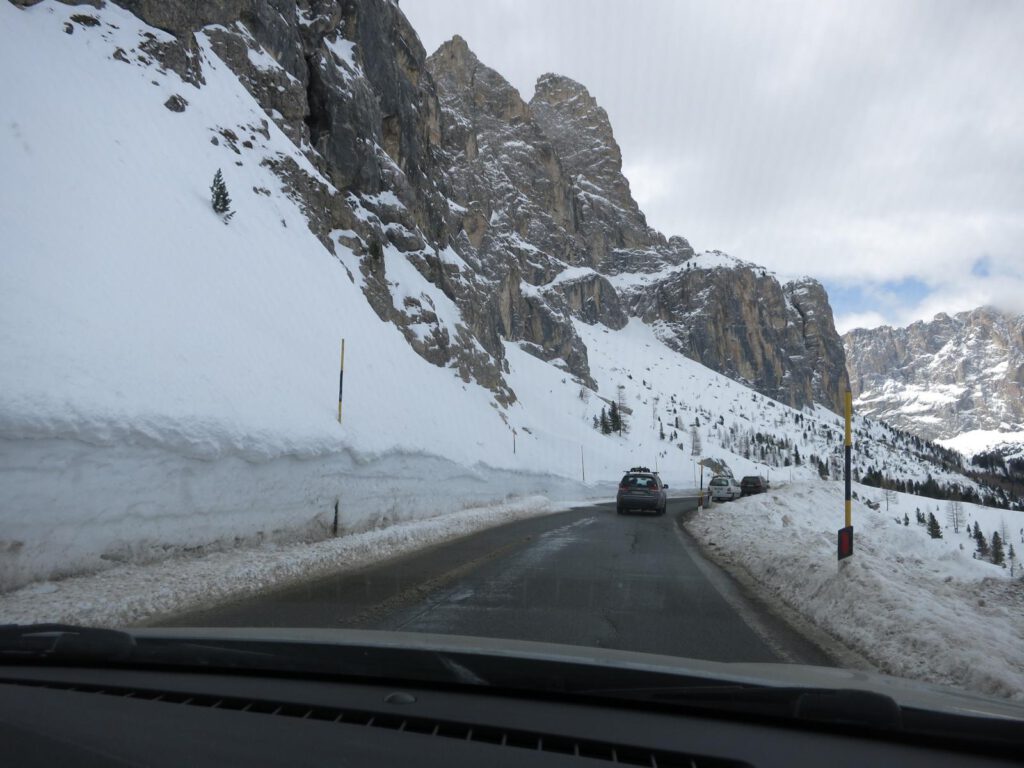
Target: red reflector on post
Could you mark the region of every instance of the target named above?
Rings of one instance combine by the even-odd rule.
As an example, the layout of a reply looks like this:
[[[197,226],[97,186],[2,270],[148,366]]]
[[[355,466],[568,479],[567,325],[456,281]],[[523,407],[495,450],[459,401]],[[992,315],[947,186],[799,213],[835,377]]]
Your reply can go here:
[[[838,560],[843,560],[853,554],[853,526],[848,526],[838,530]]]

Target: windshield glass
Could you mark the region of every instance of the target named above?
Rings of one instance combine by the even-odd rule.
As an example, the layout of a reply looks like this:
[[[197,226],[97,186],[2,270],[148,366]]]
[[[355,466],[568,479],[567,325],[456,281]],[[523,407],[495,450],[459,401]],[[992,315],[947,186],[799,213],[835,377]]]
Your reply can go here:
[[[0,463],[0,624],[55,622],[102,627],[308,627],[421,633],[659,654],[679,660],[843,668],[1024,704],[1024,258],[1024,3],[807,3],[415,0],[188,2],[0,0]]]

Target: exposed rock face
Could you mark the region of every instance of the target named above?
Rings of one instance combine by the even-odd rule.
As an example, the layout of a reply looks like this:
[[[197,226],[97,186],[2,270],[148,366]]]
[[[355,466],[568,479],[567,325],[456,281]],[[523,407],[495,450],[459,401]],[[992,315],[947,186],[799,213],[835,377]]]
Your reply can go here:
[[[762,269],[715,252],[698,256],[680,267],[657,274],[647,281],[624,288],[631,312],[653,326],[661,339],[676,350],[775,399],[800,408],[818,402],[836,411],[842,407],[842,397],[848,386],[842,344],[835,330],[825,291],[818,282],[809,279],[781,286],[774,276]]]
[[[590,255],[590,265],[607,271],[614,268],[614,250],[645,249],[655,245],[665,245],[665,238],[647,226],[646,220],[632,196],[628,182],[622,173],[622,157],[606,112],[582,85],[568,78],[546,73],[538,79],[530,106],[538,124],[551,141],[572,180],[576,206],[575,228],[583,235]]]
[[[523,347],[546,360],[560,358],[581,381],[591,382],[585,348],[571,322],[569,306],[559,293],[534,291],[531,287],[547,284],[568,266],[584,259],[586,254],[574,231],[573,201],[569,184],[554,149],[534,121],[529,107],[506,79],[482,64],[458,35],[431,56],[426,65],[437,86],[442,116],[442,156],[447,166],[445,177],[454,208],[462,213],[461,227],[452,244],[474,268],[479,280],[497,287],[498,302],[486,314],[477,316],[477,331],[528,343]]]
[[[951,316],[941,313],[929,322],[917,322],[905,328],[882,327],[869,330],[854,329],[843,336],[857,410],[929,439],[947,439],[975,429],[1007,431],[1024,431],[1024,316],[1007,314],[985,307]]]
[[[843,411],[846,392],[851,391],[843,342],[835,327],[833,313],[823,286],[809,277],[783,285],[783,290],[791,307],[800,318],[794,318],[790,311],[791,323],[798,328],[797,349],[802,345],[805,355],[801,366],[797,361],[799,352],[790,355],[792,367],[804,377],[810,376],[812,400],[838,411]]]
[[[712,268],[682,237],[667,238],[649,227],[630,190],[608,116],[581,84],[557,75],[543,75],[529,104],[503,77],[480,62],[462,38],[454,37],[429,58],[396,2],[380,0],[119,0],[119,4],[176,38],[143,43],[145,53],[201,88],[208,47],[232,70],[267,115],[258,125],[211,127],[212,141],[238,153],[244,135],[266,134],[272,120],[305,155],[317,172],[276,156],[262,158],[305,212],[312,230],[330,250],[358,257],[348,267],[379,316],[397,325],[420,355],[492,390],[499,404],[516,399],[506,382],[505,342],[512,341],[592,386],[585,348],[574,322],[623,327],[631,314],[654,324],[661,337],[677,350],[787,403],[801,407],[815,401],[836,409],[845,381],[845,363],[822,288],[812,281],[786,287],[753,264]]]

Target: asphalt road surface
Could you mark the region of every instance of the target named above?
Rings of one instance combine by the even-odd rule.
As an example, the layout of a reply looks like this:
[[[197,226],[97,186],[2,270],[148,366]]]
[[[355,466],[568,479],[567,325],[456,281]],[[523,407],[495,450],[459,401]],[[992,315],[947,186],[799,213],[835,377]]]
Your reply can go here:
[[[766,607],[747,597],[725,573],[706,560],[681,525],[696,506],[696,497],[670,498],[668,515],[616,515],[613,503],[576,508],[565,512],[514,522],[371,566],[206,610],[174,617],[164,626],[338,627],[410,631],[533,640],[658,653],[719,661],[782,661],[831,666],[828,656],[777,618]]]

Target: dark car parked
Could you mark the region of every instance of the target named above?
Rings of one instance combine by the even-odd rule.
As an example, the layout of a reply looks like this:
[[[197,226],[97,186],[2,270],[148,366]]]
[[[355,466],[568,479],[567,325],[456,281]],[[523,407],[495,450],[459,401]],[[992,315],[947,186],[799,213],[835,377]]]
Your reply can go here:
[[[743,496],[753,495],[760,493],[765,493],[768,489],[768,483],[763,477],[757,476],[744,476],[741,481],[741,492]]]
[[[652,510],[659,515],[665,514],[667,506],[667,485],[662,483],[658,475],[645,467],[633,467],[621,480],[618,490],[616,502],[616,509],[618,514],[624,514],[630,510]]]

